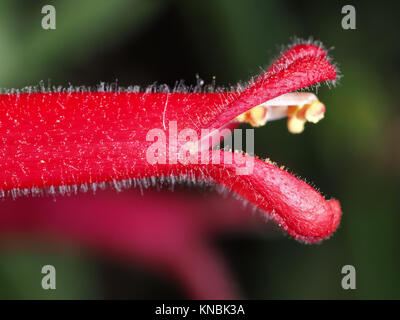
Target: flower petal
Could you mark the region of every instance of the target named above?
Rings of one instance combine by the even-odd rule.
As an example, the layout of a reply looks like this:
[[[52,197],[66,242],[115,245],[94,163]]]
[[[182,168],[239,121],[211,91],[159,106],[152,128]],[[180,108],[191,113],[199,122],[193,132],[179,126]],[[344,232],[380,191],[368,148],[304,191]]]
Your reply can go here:
[[[265,162],[247,155],[239,155],[242,159],[234,158],[231,164],[221,159],[229,158],[232,154],[228,151],[212,150],[209,156],[215,163],[206,164],[193,164],[195,160],[191,160],[192,164],[183,165],[179,163],[166,165],[158,164],[150,166],[146,165],[137,167],[136,174],[138,178],[158,176],[180,178],[184,180],[209,181],[222,186],[236,193],[255,206],[263,210],[267,216],[271,218],[293,237],[298,240],[311,243],[320,241],[328,237],[335,231],[339,224],[341,216],[341,209],[338,200],[326,200],[311,186],[270,162]],[[251,166],[251,174],[237,175],[238,169]],[[220,159],[220,165],[216,162],[215,158]],[[200,155],[193,155],[194,159]]]

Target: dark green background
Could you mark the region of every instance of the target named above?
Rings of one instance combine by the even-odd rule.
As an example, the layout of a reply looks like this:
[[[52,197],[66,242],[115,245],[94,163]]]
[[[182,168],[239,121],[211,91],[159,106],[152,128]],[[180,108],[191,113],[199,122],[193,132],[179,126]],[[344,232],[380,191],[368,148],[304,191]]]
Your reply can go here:
[[[279,51],[279,46],[289,44],[293,36],[304,38],[311,36],[334,48],[331,53],[344,76],[335,89],[319,88],[318,96],[327,106],[326,118],[315,126],[309,124],[301,136],[287,133],[285,121],[271,123],[256,131],[256,154],[284,164],[319,187],[324,193],[340,200],[344,213],[339,229],[333,238],[318,245],[304,245],[285,237],[270,237],[261,234],[224,237],[217,242],[247,298],[319,298],[323,299],[400,298],[400,205],[399,196],[400,158],[399,29],[400,4],[394,1],[352,1],[348,2],[328,1],[203,0],[199,1],[106,0],[18,1],[0,1],[0,88],[17,88],[38,84],[40,80],[57,85],[96,85],[101,81],[112,82],[117,79],[120,85],[163,83],[174,85],[176,80],[185,79],[187,84],[195,84],[197,73],[207,83],[216,75],[217,85],[228,85],[247,79],[268,64]],[[160,276],[147,273],[139,266],[132,268],[73,250],[68,254],[56,255],[23,250],[0,252],[0,298],[127,298],[180,297],[179,289]],[[37,281],[38,269],[51,262],[57,269],[57,290],[49,293],[41,289]],[[41,28],[41,7],[46,4],[54,4],[57,11],[57,30],[45,31]],[[357,289],[345,291],[341,287],[341,267],[347,264],[355,265],[357,272]],[[354,4],[357,15],[357,30],[341,29],[341,7],[346,4]],[[163,289],[155,294],[154,287]]]

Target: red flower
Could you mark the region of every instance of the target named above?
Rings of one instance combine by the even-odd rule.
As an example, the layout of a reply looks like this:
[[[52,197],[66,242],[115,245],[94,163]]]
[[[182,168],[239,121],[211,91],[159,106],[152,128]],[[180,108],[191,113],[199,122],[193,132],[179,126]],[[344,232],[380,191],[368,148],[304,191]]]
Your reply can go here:
[[[0,95],[0,190],[15,197],[21,195],[43,193],[74,193],[78,190],[95,189],[109,183],[117,189],[134,184],[143,187],[173,182],[179,179],[212,182],[236,193],[264,211],[294,238],[307,242],[316,242],[330,236],[338,226],[341,214],[340,204],[335,200],[327,201],[312,187],[269,162],[265,162],[247,155],[236,157],[234,162],[204,163],[202,156],[212,159],[228,159],[233,155],[228,151],[210,150],[198,145],[199,140],[192,140],[190,145],[174,134],[175,130],[189,129],[198,138],[204,130],[210,134],[200,140],[207,141],[223,128],[231,130],[243,121],[258,125],[268,120],[280,117],[282,112],[287,114],[289,130],[293,132],[301,132],[306,121],[316,122],[324,115],[325,107],[312,95],[300,96],[287,93],[324,81],[335,80],[336,72],[322,48],[312,44],[298,44],[286,51],[266,72],[252,80],[245,88],[234,92],[212,93],[113,91],[84,92],[80,91],[56,92],[12,93]],[[149,134],[154,128],[169,137],[165,148],[151,149],[155,142]],[[243,165],[243,161],[251,162],[253,166],[250,174],[238,175],[238,171]],[[180,151],[188,146],[189,153],[185,161],[180,161]],[[156,151],[158,161],[149,161],[148,150]],[[294,100],[300,102],[293,106],[284,101]]]

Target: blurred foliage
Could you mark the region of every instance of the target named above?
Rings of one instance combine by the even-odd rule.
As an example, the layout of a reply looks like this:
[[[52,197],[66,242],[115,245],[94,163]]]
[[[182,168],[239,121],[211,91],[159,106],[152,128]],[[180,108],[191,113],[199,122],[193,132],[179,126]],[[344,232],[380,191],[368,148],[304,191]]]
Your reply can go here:
[[[82,299],[97,298],[96,292],[99,291],[98,285],[99,281],[94,275],[95,267],[87,259],[83,259],[75,252],[65,252],[65,255],[50,253],[36,252],[32,252],[25,250],[6,251],[1,253],[0,270],[0,281],[1,285],[0,294],[0,299]],[[54,265],[56,272],[56,290],[43,290],[41,286],[42,277],[46,275],[41,273],[42,267],[48,264]]]
[[[399,94],[399,58],[400,44],[397,40],[399,2],[387,1],[383,3],[352,1],[357,10],[357,30],[342,30],[341,25],[343,2],[313,1],[216,0],[192,1],[115,0],[23,1],[0,2],[0,87],[11,88],[37,84],[41,80],[57,85],[95,85],[102,81],[146,85],[156,82],[174,85],[176,80],[184,79],[190,84],[195,83],[197,72],[207,83],[215,76],[219,85],[229,85],[249,78],[279,53],[279,45],[290,43],[292,36],[320,39],[328,48],[335,47],[331,52],[344,76],[336,88],[319,87],[318,94],[327,107],[326,118],[316,126],[309,125],[301,136],[288,134],[283,120],[256,130],[256,154],[284,164],[319,187],[323,192],[340,200],[344,214],[340,228],[332,238],[319,245],[303,245],[284,237],[270,237],[263,235],[233,236],[222,239],[217,244],[228,260],[247,298],[342,298],[400,298],[400,232],[400,209]],[[55,293],[56,298],[74,298],[113,297],[104,284],[116,281],[115,272],[104,272],[105,262],[71,253],[64,256],[51,256],[32,253],[0,253],[0,298],[51,298],[32,283],[33,273],[50,260],[57,265],[59,275],[67,286]],[[55,5],[57,12],[57,29],[52,31],[41,30],[41,7],[48,3]],[[357,290],[344,291],[341,287],[341,267],[347,264],[355,265],[357,272]],[[131,279],[133,274],[140,271],[122,270],[122,274]],[[130,284],[133,291],[139,286],[148,286],[140,281]],[[98,290],[101,281],[105,290]]]

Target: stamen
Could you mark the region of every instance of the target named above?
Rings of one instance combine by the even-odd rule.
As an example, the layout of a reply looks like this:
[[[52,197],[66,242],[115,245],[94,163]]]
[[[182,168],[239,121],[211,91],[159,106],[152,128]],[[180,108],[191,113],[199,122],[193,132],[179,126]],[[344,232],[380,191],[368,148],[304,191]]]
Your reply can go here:
[[[297,134],[303,132],[306,120],[303,118],[297,116],[301,107],[297,106],[289,106],[287,110],[287,117],[288,115],[287,126],[290,133]]]
[[[288,116],[288,130],[292,133],[301,133],[304,129],[305,122],[317,123],[324,117],[325,107],[313,93],[301,92],[293,92],[291,93],[285,94],[257,106],[238,116],[236,120],[242,123],[247,123],[255,127],[263,126],[268,121],[280,119]]]
[[[259,106],[254,107],[248,111],[240,115],[236,118],[239,122],[242,122],[247,123],[254,127],[259,127],[265,125],[267,121],[267,109],[263,105],[259,105]]]
[[[304,110],[304,115],[305,119],[309,122],[316,123],[320,121],[324,116],[325,110],[325,106],[320,101],[316,100],[315,99],[312,103],[303,107],[302,110]]]

